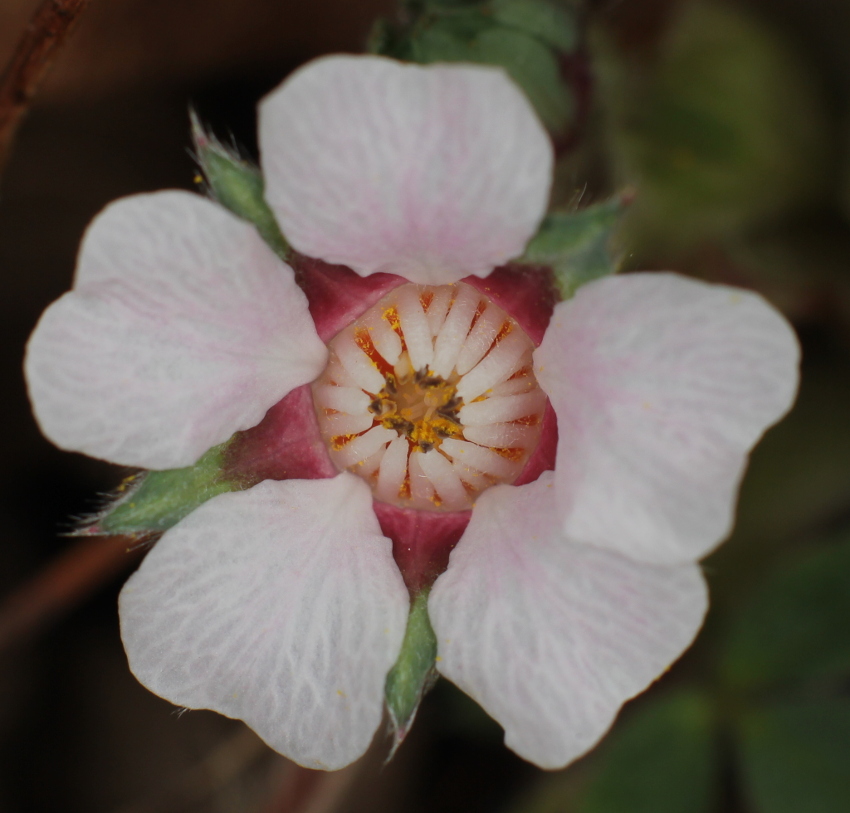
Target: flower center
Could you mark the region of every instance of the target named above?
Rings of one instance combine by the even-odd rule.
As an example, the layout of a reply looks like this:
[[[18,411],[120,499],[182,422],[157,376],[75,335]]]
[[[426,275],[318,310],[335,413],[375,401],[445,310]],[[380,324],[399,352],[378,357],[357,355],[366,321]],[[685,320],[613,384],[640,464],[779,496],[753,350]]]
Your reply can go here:
[[[533,373],[531,356],[534,346],[527,334],[505,311],[468,284],[435,287],[406,284],[395,289],[331,340],[328,366],[312,387],[321,431],[336,467],[356,473],[369,483],[377,500],[420,510],[464,510],[472,507],[476,495],[493,484],[514,482],[539,441],[546,398]]]

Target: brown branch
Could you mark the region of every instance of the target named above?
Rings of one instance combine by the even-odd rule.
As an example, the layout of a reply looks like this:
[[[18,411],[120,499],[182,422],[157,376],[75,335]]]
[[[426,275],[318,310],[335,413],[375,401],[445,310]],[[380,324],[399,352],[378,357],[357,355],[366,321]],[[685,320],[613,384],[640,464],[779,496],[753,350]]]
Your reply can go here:
[[[0,602],[0,651],[38,631],[53,620],[79,603],[109,578],[138,562],[140,551],[134,555],[128,554],[126,540],[119,537],[93,537],[82,539]]]
[[[17,128],[33,99],[41,81],[45,76],[80,15],[88,5],[91,0],[43,0],[21,36],[14,52],[0,79],[0,173],[5,166]]]
[[[171,783],[150,798],[120,807],[113,813],[173,813],[177,811],[198,810],[204,802],[203,809],[220,809],[215,800],[226,792],[227,788],[240,785],[247,790],[250,780],[257,781],[250,774],[264,759],[269,763],[262,772],[266,775],[259,785],[270,781],[268,775],[275,773],[282,767],[290,771],[297,767],[271,751],[248,726],[240,726],[236,733],[225,739],[219,741],[196,763],[188,767],[175,777]],[[262,787],[251,793],[262,793]]]
[[[286,773],[281,787],[265,809],[263,813],[333,813],[339,806],[350,788],[363,769],[366,759],[362,759],[338,771],[329,772],[304,768],[293,764],[291,770]]]

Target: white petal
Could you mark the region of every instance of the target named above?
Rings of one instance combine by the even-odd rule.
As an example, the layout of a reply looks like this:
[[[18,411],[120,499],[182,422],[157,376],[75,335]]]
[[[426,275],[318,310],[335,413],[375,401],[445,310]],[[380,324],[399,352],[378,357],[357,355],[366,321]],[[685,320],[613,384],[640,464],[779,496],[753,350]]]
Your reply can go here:
[[[518,424],[504,423],[494,423],[481,426],[464,426],[464,438],[473,443],[486,446],[507,448],[519,446],[524,447],[540,436],[537,427]]]
[[[359,434],[364,432],[372,426],[374,422],[374,416],[368,412],[361,414],[350,415],[343,412],[324,416],[322,423],[322,430],[327,436],[332,438],[338,436],[352,434]]]
[[[445,508],[449,510],[462,510],[468,506],[469,498],[460,478],[448,459],[435,449],[420,455],[419,463],[423,473],[429,478]]]
[[[765,430],[786,412],[795,398],[798,379],[799,348],[794,332],[781,315],[756,294],[667,274],[643,273],[605,279],[583,286],[572,300],[558,305],[535,361],[538,381],[550,398],[558,419],[559,440],[556,483],[566,532],[574,540],[607,547],[647,561],[670,562],[698,559],[730,532],[737,491],[749,451]]]
[[[383,386],[385,381],[384,377],[376,368],[373,362],[355,341],[348,338],[351,334],[349,327],[333,344],[334,351],[340,360],[344,368],[357,383],[357,386],[371,392],[379,392]]]
[[[429,324],[421,303],[418,291],[413,286],[401,286],[397,292],[397,306],[401,330],[405,338],[411,365],[415,371],[424,370],[431,364],[433,357],[433,344]]]
[[[398,432],[379,425],[374,426],[365,433],[354,438],[340,448],[330,450],[331,457],[338,468],[347,468],[367,459],[378,450],[383,448],[398,437]]]
[[[698,565],[663,566],[640,563],[611,552],[569,542],[560,532],[549,471],[535,482],[521,487],[495,486],[477,499],[470,524],[451,556],[448,569],[436,582],[429,599],[429,612],[438,640],[438,670],[479,702],[505,729],[505,743],[521,756],[544,768],[559,768],[589,750],[607,730],[622,704],[662,673],[690,643],[701,624],[708,600]]]
[[[396,437],[389,445],[382,457],[375,492],[376,497],[388,502],[397,501],[407,473],[407,462],[409,454],[409,444],[406,437]]]
[[[482,295],[471,286],[464,284],[457,287],[456,297],[436,337],[434,347],[433,372],[446,378],[450,375],[463,348]]]
[[[473,443],[448,437],[441,444],[441,451],[459,465],[465,465],[500,479],[509,479],[517,474],[517,463],[498,454],[490,449],[481,447]]]
[[[371,338],[378,353],[391,365],[396,364],[402,351],[401,340],[396,332],[391,328],[386,319],[375,314],[366,318],[366,322]]]
[[[344,386],[323,385],[314,388],[314,397],[317,404],[323,407],[352,415],[368,414],[367,411],[372,399],[361,389]]]
[[[178,705],[215,710],[248,723],[270,746],[308,768],[337,769],[353,761],[365,751],[381,720],[385,677],[399,653],[408,611],[408,594],[392,557],[390,541],[383,537],[373,512],[368,486],[355,476],[344,473],[331,480],[267,481],[246,492],[225,494],[210,500],[165,534],[121,592],[120,605],[122,635],[132,671],[149,689]]]
[[[429,477],[423,470],[420,464],[422,454],[410,454],[408,463],[409,470],[412,501],[417,504],[426,504],[434,501],[435,492]]]
[[[313,326],[305,297],[295,283],[292,270],[272,253],[253,228],[210,201],[185,192],[164,192],[123,199],[109,206],[92,223],[81,246],[75,287],[46,310],[30,341],[25,365],[31,399],[42,430],[58,446],[127,465],[164,469],[190,465],[210,447],[259,422],[267,410],[291,390],[314,379],[325,365],[326,351]]]
[[[497,421],[502,422],[521,419],[539,412],[545,404],[545,394],[536,389],[530,392],[504,396],[494,396],[482,401],[466,404],[459,412],[459,418],[465,426],[473,426],[490,424]]]
[[[289,242],[302,253],[349,266],[362,275],[386,270],[422,284],[448,284],[472,273],[481,276],[520,253],[533,234],[546,209],[552,164],[550,141],[522,92],[499,70],[485,67],[437,65],[424,67],[373,57],[337,56],[318,59],[296,72],[261,104],[259,135],[268,199]]]
[[[463,377],[457,386],[457,394],[469,403],[492,387],[506,380],[521,367],[520,362],[531,342],[525,334],[515,330],[502,339],[478,365]]]
[[[452,286],[441,286],[437,288],[432,301],[428,308],[427,315],[430,331],[432,336],[436,337],[440,330],[444,322],[450,306],[452,302],[452,297],[456,289]]]
[[[457,373],[462,376],[469,372],[484,356],[492,345],[506,319],[507,315],[503,310],[491,302],[468,335],[462,349],[457,358],[456,367]]]

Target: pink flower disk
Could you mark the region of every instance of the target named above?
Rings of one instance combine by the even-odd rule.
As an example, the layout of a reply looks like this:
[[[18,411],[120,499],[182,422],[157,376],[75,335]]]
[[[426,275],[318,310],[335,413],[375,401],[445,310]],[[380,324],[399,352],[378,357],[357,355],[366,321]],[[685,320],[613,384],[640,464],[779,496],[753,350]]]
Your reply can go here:
[[[547,399],[532,370],[533,342],[512,317],[469,284],[434,286],[408,284],[396,288],[330,341],[328,366],[312,387],[321,430],[335,465],[363,477],[380,501],[421,510],[459,511],[472,508],[477,495],[494,484],[514,482],[539,441]]]

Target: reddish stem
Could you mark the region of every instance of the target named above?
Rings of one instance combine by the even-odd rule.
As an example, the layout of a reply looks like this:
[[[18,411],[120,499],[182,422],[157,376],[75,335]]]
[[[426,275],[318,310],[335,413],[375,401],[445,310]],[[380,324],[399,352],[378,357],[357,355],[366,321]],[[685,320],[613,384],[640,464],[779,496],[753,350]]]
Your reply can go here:
[[[5,166],[17,128],[31,103],[40,84],[79,17],[91,0],[44,0],[31,19],[21,36],[15,50],[0,79],[0,173]]]
[[[40,630],[55,618],[83,600],[109,578],[139,561],[137,555],[129,555],[125,542],[121,537],[92,537],[78,542],[4,599],[0,605],[0,651]]]

